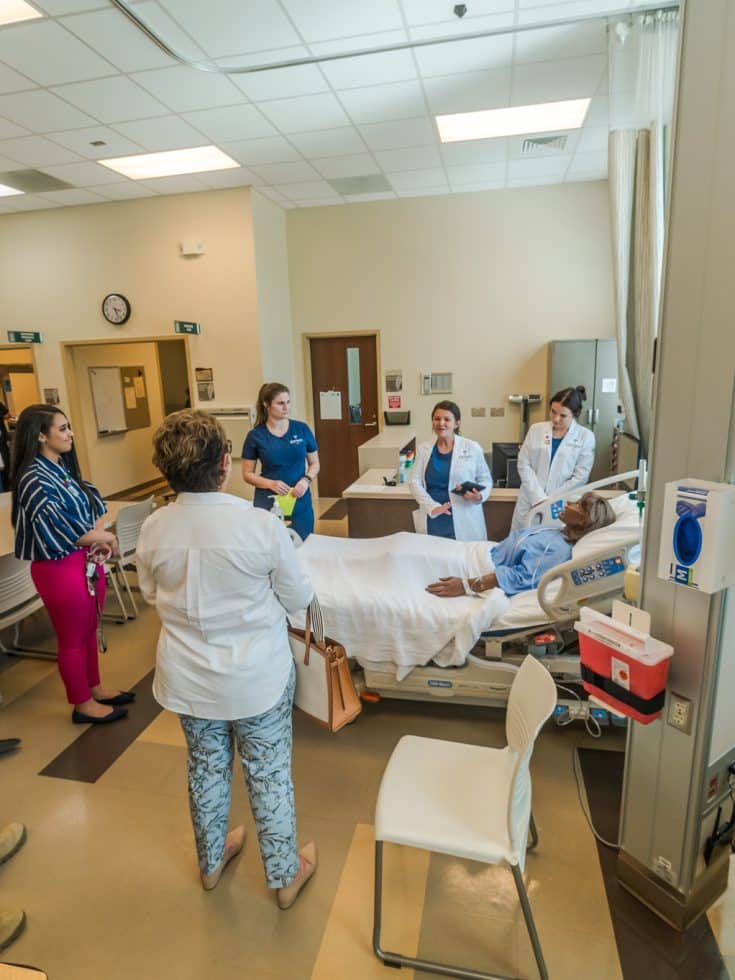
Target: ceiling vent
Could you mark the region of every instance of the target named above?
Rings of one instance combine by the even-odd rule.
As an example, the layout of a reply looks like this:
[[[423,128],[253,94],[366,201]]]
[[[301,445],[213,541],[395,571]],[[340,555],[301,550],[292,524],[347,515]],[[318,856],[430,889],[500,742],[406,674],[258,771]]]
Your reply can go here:
[[[521,152],[525,155],[534,154],[541,152],[547,152],[554,153],[564,151],[568,138],[567,134],[545,136],[530,137],[523,140]]]
[[[365,195],[392,191],[392,187],[384,175],[370,175],[368,176],[361,176],[338,178],[326,181],[339,195]]]
[[[41,193],[51,191],[70,189],[73,185],[36,170],[20,170],[0,173],[0,184],[25,193]]]

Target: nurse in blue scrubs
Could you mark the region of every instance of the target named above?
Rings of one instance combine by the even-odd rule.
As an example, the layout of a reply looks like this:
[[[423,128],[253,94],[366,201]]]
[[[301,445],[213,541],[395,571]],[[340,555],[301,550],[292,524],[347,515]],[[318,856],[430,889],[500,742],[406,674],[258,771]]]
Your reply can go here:
[[[270,510],[273,505],[272,495],[286,495],[290,490],[297,500],[291,520],[291,527],[303,540],[314,531],[314,516],[310,486],[320,469],[316,440],[310,428],[304,423],[289,418],[290,402],[290,390],[283,384],[273,382],[264,384],[258,393],[256,425],[248,434],[242,452],[242,469],[244,481],[255,487],[254,506]],[[260,460],[260,473],[254,472]]]

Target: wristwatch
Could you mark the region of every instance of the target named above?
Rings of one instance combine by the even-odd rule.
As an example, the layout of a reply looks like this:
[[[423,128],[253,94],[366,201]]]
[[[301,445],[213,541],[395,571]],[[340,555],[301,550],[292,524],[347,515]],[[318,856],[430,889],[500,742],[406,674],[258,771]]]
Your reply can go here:
[[[312,477],[307,474],[305,474],[304,477],[311,485],[312,482]]]

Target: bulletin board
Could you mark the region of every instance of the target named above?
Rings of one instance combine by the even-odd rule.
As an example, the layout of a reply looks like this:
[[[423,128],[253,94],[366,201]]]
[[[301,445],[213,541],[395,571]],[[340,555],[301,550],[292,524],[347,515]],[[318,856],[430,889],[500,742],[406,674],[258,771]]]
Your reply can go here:
[[[91,393],[97,426],[97,433],[101,436],[115,435],[132,429],[148,427],[150,423],[150,416],[147,385],[143,365],[119,367],[92,367],[88,369]]]

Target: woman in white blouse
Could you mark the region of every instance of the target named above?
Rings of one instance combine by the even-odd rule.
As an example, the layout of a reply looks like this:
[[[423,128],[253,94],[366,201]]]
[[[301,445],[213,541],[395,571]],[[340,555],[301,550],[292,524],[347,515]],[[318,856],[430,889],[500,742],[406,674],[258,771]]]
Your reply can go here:
[[[153,693],[159,704],[179,715],[188,746],[189,798],[203,888],[214,889],[227,862],[241,850],[245,834],[243,826],[226,833],[230,807],[230,783],[235,742],[243,766],[268,886],[276,891],[278,906],[288,909],[316,869],[316,848],[312,841],[298,853],[291,767],[292,728],[291,719],[295,672],[286,629],[286,614],[305,608],[313,594],[286,529],[277,518],[239,498],[223,492],[231,471],[231,446],[220,423],[206,412],[186,410],[168,415],[154,436],[154,461],[178,495],[176,502],[154,513],[143,525],[136,552],[141,592],[157,609],[161,622]]]

